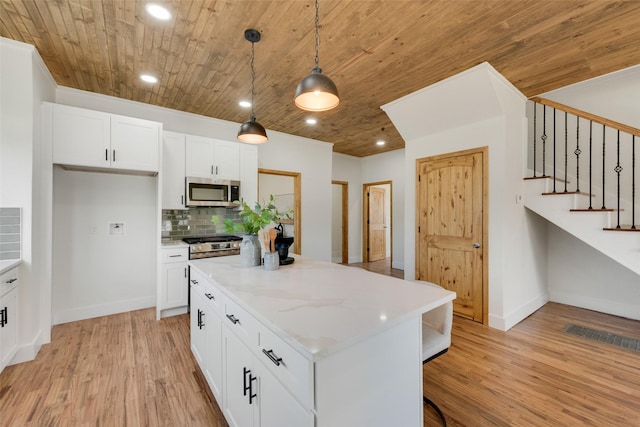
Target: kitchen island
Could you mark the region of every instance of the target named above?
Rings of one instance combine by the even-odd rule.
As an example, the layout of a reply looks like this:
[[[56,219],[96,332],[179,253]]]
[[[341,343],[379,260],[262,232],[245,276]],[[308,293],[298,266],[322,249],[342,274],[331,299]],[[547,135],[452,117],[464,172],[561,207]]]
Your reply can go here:
[[[439,288],[393,278],[359,269],[297,256],[294,264],[270,272],[258,267],[240,267],[240,256],[190,260],[192,349],[225,416],[232,426],[358,426],[422,426],[421,315],[455,298],[455,294]]]

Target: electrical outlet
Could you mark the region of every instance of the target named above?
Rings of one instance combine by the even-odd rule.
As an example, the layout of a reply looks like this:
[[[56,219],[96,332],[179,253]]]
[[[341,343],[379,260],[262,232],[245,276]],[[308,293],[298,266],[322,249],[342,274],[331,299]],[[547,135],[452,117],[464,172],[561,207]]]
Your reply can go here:
[[[523,196],[520,194],[516,194],[515,199],[516,204],[518,205],[522,205],[523,203]]]
[[[122,236],[124,235],[125,229],[125,224],[122,222],[115,222],[109,224],[109,235]]]

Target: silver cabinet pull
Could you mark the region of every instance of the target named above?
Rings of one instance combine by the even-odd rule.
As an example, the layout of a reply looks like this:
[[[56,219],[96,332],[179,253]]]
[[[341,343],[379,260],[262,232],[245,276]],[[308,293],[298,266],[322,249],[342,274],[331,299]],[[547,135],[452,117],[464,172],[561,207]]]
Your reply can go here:
[[[267,351],[266,349],[262,349],[262,351],[276,366],[280,366],[280,365],[283,360],[282,358],[276,356],[274,353],[273,349]]]

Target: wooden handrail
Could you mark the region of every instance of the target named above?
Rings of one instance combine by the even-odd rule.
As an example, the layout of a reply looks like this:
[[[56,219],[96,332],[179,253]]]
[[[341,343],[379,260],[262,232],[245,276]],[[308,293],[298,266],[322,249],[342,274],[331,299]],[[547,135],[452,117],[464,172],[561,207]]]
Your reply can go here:
[[[560,103],[539,97],[533,97],[529,100],[555,108],[592,121],[606,126],[615,129],[625,132],[632,135],[640,136],[640,129],[598,116]]]

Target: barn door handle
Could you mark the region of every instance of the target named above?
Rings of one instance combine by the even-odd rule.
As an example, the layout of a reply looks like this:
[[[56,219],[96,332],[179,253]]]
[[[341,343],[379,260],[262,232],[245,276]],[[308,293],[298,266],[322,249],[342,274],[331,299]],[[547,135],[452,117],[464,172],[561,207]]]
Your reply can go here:
[[[478,242],[474,242],[472,245],[472,247],[476,249],[479,248],[480,248],[480,244]]]

